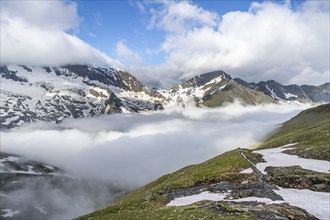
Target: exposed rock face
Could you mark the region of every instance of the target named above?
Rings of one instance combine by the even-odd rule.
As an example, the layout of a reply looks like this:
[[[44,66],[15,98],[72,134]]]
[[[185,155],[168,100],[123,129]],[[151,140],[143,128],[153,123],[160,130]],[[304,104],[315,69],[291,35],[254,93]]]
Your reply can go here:
[[[195,186],[187,188],[180,188],[173,191],[166,192],[166,191],[160,193],[168,196],[172,199],[177,198],[184,196],[188,196],[196,194],[196,192],[202,192],[206,191],[214,193],[225,193],[230,192],[230,195],[227,196],[227,198],[232,199],[236,199],[240,198],[251,197],[268,198],[274,201],[277,200],[282,200],[282,198],[271,190],[273,189],[277,189],[277,187],[273,185],[268,185],[258,181],[256,179],[244,180],[243,174],[241,178],[242,181],[234,182],[236,181],[220,181],[212,183],[201,183]]]
[[[296,85],[284,86],[273,80],[257,83],[248,83],[241,79],[232,79],[231,76],[222,71],[209,72],[193,78],[168,90],[160,90],[147,88],[133,76],[125,71],[109,67],[97,67],[85,65],[67,65],[59,67],[31,67],[15,65],[8,66],[0,66],[1,82],[1,96],[0,117],[1,129],[6,129],[41,120],[59,123],[65,118],[73,118],[90,117],[102,114],[108,114],[126,112],[134,112],[160,110],[169,105],[177,105],[181,106],[194,105],[202,107],[216,107],[237,101],[245,105],[254,105],[282,101],[319,102],[330,102],[330,83],[326,83],[320,86]]]
[[[283,85],[273,80],[263,81],[256,83],[248,83],[241,79],[237,78],[236,77],[235,81],[246,87],[260,91],[267,95],[272,97],[276,100],[287,101],[293,101],[295,100],[305,102],[307,101],[312,102],[330,102],[330,83],[328,82],[323,84],[319,86],[305,85],[300,86],[295,84],[289,85]]]
[[[262,81],[258,83],[249,83],[239,78],[232,79],[231,76],[222,71],[214,71],[192,78],[181,84],[177,85],[170,90],[171,99],[175,100],[183,105],[186,105],[190,102],[195,102],[197,106],[202,106],[213,107],[220,106],[226,103],[230,103],[238,100],[242,103],[248,105],[253,105],[265,103],[275,103],[279,101],[319,102],[330,102],[330,82],[319,86],[304,85],[300,86],[294,84],[286,86],[279,83],[273,80],[266,81]]]
[[[266,167],[266,171],[268,175],[264,179],[268,181],[285,188],[308,189],[315,191],[324,192],[330,192],[330,174],[320,173],[302,169],[300,166],[292,166],[290,167]]]
[[[275,103],[274,99],[254,89],[244,86],[237,82],[232,79],[229,75],[222,71],[212,72],[203,74],[195,77],[187,81],[172,88],[171,91],[172,99],[176,100],[176,101],[185,105],[193,100],[198,106],[214,107],[224,105],[222,104],[233,102],[237,100],[244,104],[249,105],[254,105],[264,103]]]
[[[311,215],[305,211],[299,208],[291,206],[287,204],[263,204],[256,202],[242,202],[238,203],[234,202],[216,202],[214,203],[209,203],[208,207],[211,209],[216,211],[224,215],[230,216],[236,213],[254,213],[257,217],[257,219],[264,220],[264,219],[271,220],[276,220],[280,219],[287,220],[297,219],[306,220],[316,220],[317,218]]]
[[[170,198],[171,200],[184,197],[194,196],[202,192],[214,193],[214,195],[223,195],[223,201],[202,201],[193,204],[195,209],[204,208],[208,208],[221,214],[228,217],[240,213],[254,214],[259,219],[318,219],[303,209],[281,202],[283,199],[276,191],[278,187],[301,189],[308,189],[313,191],[326,192],[330,192],[329,186],[330,176],[328,173],[321,173],[309,170],[305,170],[298,166],[284,167],[267,167],[266,174],[261,173],[254,164],[264,161],[260,155],[245,149],[240,149],[240,153],[243,158],[251,164],[251,173],[237,175],[229,180],[224,180],[208,182],[201,181],[194,185],[189,187],[185,187],[161,191],[157,193]],[[238,201],[242,198],[252,198],[269,199],[274,202]]]
[[[46,121],[59,122],[66,118],[72,118],[91,117],[96,115],[126,112],[137,112],[142,111],[163,109],[162,102],[164,97],[156,91],[146,88],[135,78],[126,72],[112,68],[97,68],[92,66],[82,65],[68,65],[60,67],[33,67],[10,65],[10,66],[0,66],[1,82],[1,98],[0,115],[1,129],[6,129],[41,120]]]

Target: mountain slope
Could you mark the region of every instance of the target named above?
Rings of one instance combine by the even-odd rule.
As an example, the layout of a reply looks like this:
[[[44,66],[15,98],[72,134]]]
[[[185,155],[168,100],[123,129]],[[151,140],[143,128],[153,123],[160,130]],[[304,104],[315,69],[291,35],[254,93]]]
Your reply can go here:
[[[285,123],[265,140],[265,142],[258,149],[264,149],[268,148],[275,147],[287,144],[297,143],[299,144],[294,145],[293,149],[285,152],[294,154],[293,153],[302,157],[307,158],[327,160],[330,161],[330,141],[329,143],[330,135],[330,104],[327,104],[306,110],[300,113]]]
[[[234,81],[229,75],[222,71],[216,71],[203,74],[195,77],[185,82],[174,87],[170,90],[172,99],[175,100],[183,105],[187,105],[189,102],[194,101],[197,106],[215,107],[220,106],[226,103],[230,103],[238,100],[242,103],[248,105],[254,105],[264,103],[275,103],[274,99],[266,95],[261,92],[246,87]]]
[[[330,83],[326,83],[320,86],[296,85],[285,86],[275,81],[270,81],[255,83],[248,83],[239,78],[233,79],[223,71],[214,71],[197,76],[168,90],[159,90],[147,88],[133,76],[122,70],[109,67],[97,67],[85,65],[67,65],[59,67],[37,67],[17,65],[0,66],[1,83],[0,110],[0,119],[1,129],[7,129],[38,121],[49,121],[58,123],[67,118],[78,118],[95,116],[103,114],[148,111],[158,110],[171,106],[182,106],[195,105],[201,107],[218,107],[228,103],[238,101],[245,105],[256,105],[260,104],[297,101],[302,102],[330,102]]]
[[[265,171],[260,171],[259,165],[265,162],[264,158],[266,153],[244,149],[238,149],[224,153],[203,163],[189,166],[170,174],[166,175],[151,183],[135,191],[124,196],[108,207],[77,219],[201,219],[276,219],[318,219],[297,206],[308,207],[308,210],[321,217],[329,214],[326,204],[321,212],[312,209],[319,209],[310,204],[304,196],[317,195],[326,199],[320,201],[328,204],[329,193],[330,173],[324,173],[305,169],[299,166],[277,167],[267,167]],[[309,146],[319,146],[319,139],[328,140],[328,136],[330,127],[324,127],[323,120],[329,121],[329,104],[304,111],[281,126],[261,147],[264,148],[279,147],[284,144],[289,144],[293,141],[304,141],[299,133],[313,129],[312,133],[325,129],[325,132],[320,133],[318,138],[309,141]],[[299,138],[294,140],[286,139],[281,142],[272,142],[278,137],[285,137],[288,128],[291,136]],[[291,199],[290,195],[299,196],[298,202]],[[275,148],[275,150],[283,152],[286,148]],[[175,205],[181,200],[183,204]],[[327,163],[325,160],[319,163]],[[298,191],[302,188],[306,191]],[[288,159],[293,163],[293,159]],[[317,205],[319,201],[314,201]],[[281,156],[286,154],[277,154]]]
[[[294,101],[294,100],[302,102],[307,102],[305,101],[314,102],[330,102],[330,83],[325,83],[319,86],[303,85],[301,86],[293,84],[291,85],[283,85],[273,80],[263,81],[256,83],[248,83],[241,79],[237,78],[236,77],[235,81],[246,87],[262,92],[267,95],[270,96],[276,100],[287,101]]]
[[[15,127],[27,122],[32,122],[41,120],[48,121],[59,122],[68,117],[78,118],[120,112],[137,112],[147,110],[154,110],[163,108],[161,104],[164,97],[154,90],[146,88],[135,78],[126,72],[112,68],[97,68],[92,66],[82,65],[68,65],[60,67],[32,67],[13,65],[0,67],[1,81],[1,107],[0,105],[1,117],[0,121],[2,129]]]
[[[286,86],[279,83],[273,80],[266,81],[262,81],[258,83],[249,83],[239,78],[232,79],[231,76],[222,71],[216,71],[212,72],[208,72],[190,79],[185,82],[175,86],[164,94],[173,102],[185,106],[191,103],[198,105],[196,106],[215,107],[221,106],[226,103],[230,103],[236,100],[246,105],[254,105],[268,103],[276,103],[279,101],[285,102],[289,101],[308,102],[330,102],[330,83],[326,83],[319,86],[304,85],[300,86],[294,84]]]
[[[198,209],[198,206],[191,206],[183,208],[179,207],[168,207],[164,206],[171,200],[165,193],[166,192],[179,187],[192,186],[203,180],[206,181],[211,181],[215,179],[219,180],[221,177],[217,175],[220,174],[226,179],[235,177],[231,175],[236,171],[246,168],[250,165],[240,157],[239,151],[233,151],[210,160],[202,164],[189,166],[171,174],[166,175],[151,183],[121,198],[114,204],[104,209],[98,211],[90,215],[87,215],[77,219],[162,219],[197,219],[201,218],[212,219],[235,219],[235,217],[239,217],[243,219],[251,219],[252,215],[240,214],[221,218],[213,211],[207,208],[208,207]]]

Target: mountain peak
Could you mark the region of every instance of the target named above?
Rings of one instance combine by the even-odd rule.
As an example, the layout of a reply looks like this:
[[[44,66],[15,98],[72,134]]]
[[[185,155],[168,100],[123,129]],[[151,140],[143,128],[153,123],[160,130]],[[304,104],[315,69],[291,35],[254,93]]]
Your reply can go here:
[[[32,122],[41,120],[59,122],[68,117],[77,118],[119,112],[135,112],[161,109],[166,106],[175,105],[185,106],[192,104],[197,106],[216,107],[228,102],[233,102],[237,100],[246,105],[254,105],[264,103],[272,103],[280,101],[317,102],[329,102],[330,84],[326,83],[321,86],[295,85],[285,86],[273,80],[264,81],[257,83],[248,83],[238,78],[232,80],[231,76],[221,70],[204,73],[174,87],[170,90],[159,90],[147,88],[133,76],[127,72],[110,66],[102,67],[87,65],[72,64],[58,67],[16,65],[0,66],[1,88],[1,97],[2,102],[0,123],[2,128],[11,128],[27,122]]]
[[[1,129],[5,129],[19,126],[24,123],[33,122],[41,120],[46,121],[60,122],[65,118],[74,118],[89,117],[102,114],[118,113],[123,112],[137,112],[147,110],[154,110],[162,108],[161,101],[163,97],[156,91],[151,90],[145,87],[134,77],[125,71],[117,70],[111,67],[97,67],[89,65],[68,65],[55,67],[37,66],[8,65],[10,66],[0,66],[1,88],[1,120],[0,118]]]
[[[223,71],[219,70],[218,71],[214,71],[205,73],[195,77],[187,81],[187,82],[191,81],[195,81],[196,82],[196,86],[200,86],[204,85],[212,80],[216,79],[217,78],[222,78],[227,80],[231,80],[233,78],[228,74]]]

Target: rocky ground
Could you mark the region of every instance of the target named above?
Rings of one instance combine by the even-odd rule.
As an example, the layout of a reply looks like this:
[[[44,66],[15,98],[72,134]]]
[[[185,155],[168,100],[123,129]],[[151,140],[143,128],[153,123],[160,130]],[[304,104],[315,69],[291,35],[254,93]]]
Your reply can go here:
[[[295,219],[299,220],[304,219],[313,220],[318,218],[311,215],[305,211],[299,208],[289,205],[285,203],[281,204],[266,204],[258,202],[205,202],[204,206],[219,213],[222,215],[232,216],[235,213],[253,213],[256,219],[265,220],[265,219],[270,220],[286,219],[290,220]]]
[[[274,190],[278,190],[278,186],[286,188],[307,189],[324,192],[330,192],[330,174],[321,173],[305,170],[298,166],[286,167],[267,167],[267,176],[256,168],[255,163],[263,161],[262,157],[258,154],[253,153],[246,150],[240,149],[240,153],[243,158],[251,164],[252,172],[246,179],[242,176],[232,181],[217,181],[212,183],[206,182],[202,182],[192,187],[180,188],[170,191],[166,191],[158,192],[174,199],[195,195],[200,192],[220,193],[225,194],[224,201],[201,202],[196,206],[202,206],[214,210],[219,213],[226,215],[232,215],[235,213],[254,213],[257,219],[319,219],[300,208],[292,206],[285,202],[281,196],[277,194]],[[227,201],[250,197],[267,198],[275,202],[283,201],[279,204],[269,204],[262,202],[257,202],[251,201],[245,202]]]
[[[287,188],[304,189],[308,189],[313,191],[324,192],[330,192],[330,174],[316,172],[308,170],[303,169],[298,166],[293,166],[289,167],[270,167],[266,168],[267,173],[268,175],[264,177],[265,181],[270,182],[282,187]]]

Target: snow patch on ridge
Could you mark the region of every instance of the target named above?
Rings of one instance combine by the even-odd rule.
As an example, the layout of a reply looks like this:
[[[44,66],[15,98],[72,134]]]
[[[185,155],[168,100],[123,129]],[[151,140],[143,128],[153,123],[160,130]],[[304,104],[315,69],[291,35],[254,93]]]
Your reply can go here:
[[[212,193],[207,191],[194,195],[176,198],[166,205],[167,206],[183,206],[192,204],[197,202],[206,200],[211,201],[218,201],[239,202],[246,202],[251,201],[264,203],[269,204],[278,203],[282,203],[285,201],[274,201],[268,198],[252,197],[248,197],[236,199],[225,199],[228,194],[229,196],[229,193]]]
[[[213,201],[243,202],[252,201],[269,204],[288,202],[291,205],[304,209],[314,216],[323,220],[330,219],[330,214],[329,210],[330,204],[330,193],[326,192],[317,192],[305,189],[286,189],[279,187],[274,192],[282,197],[285,200],[276,200],[274,201],[268,198],[248,197],[237,199],[226,199],[231,192],[223,193],[211,193],[207,191],[198,194],[176,198],[169,202],[166,206],[183,206],[206,200]],[[256,164],[256,168],[263,173],[266,174],[265,169],[270,166],[277,167],[281,167],[298,165],[305,169],[311,170],[319,172],[329,173],[330,164],[328,161],[300,158],[295,155],[289,155],[282,152],[288,149],[287,147],[297,144],[295,143],[272,149],[254,151],[262,155],[266,162],[258,163]],[[240,172],[241,173],[252,173],[253,171],[250,167]],[[309,202],[306,201],[313,201]]]
[[[176,198],[169,202],[166,206],[183,206],[190,205],[194,203],[207,200],[210,201],[216,201],[239,202],[256,202],[268,204],[278,204],[287,202],[291,205],[299,207],[305,210],[311,214],[323,220],[330,219],[329,206],[330,208],[330,194],[325,192],[317,192],[305,189],[301,190],[297,189],[284,189],[279,186],[279,190],[273,190],[278,194],[283,197],[284,201],[282,200],[276,200],[274,201],[268,198],[252,197],[248,197],[236,199],[225,199],[228,193],[213,193],[206,191],[198,194]],[[312,202],[305,202],[307,201],[314,201]]]
[[[326,220],[330,219],[330,214],[329,210],[330,204],[330,193],[324,192],[317,192],[305,189],[286,189],[279,187],[279,190],[274,190],[278,195],[282,196],[285,201],[291,205],[299,207],[306,210],[308,212],[318,218],[323,219],[321,220]]]
[[[253,169],[251,168],[247,168],[249,169],[246,169],[240,172],[242,174],[249,174],[253,173]]]
[[[330,162],[321,160],[309,159],[301,158],[295,155],[289,155],[282,152],[291,148],[287,148],[287,147],[295,145],[296,144],[288,144],[290,145],[285,145],[281,147],[277,148],[268,149],[255,151],[253,152],[261,154],[266,162],[257,163],[256,168],[263,173],[266,174],[265,169],[270,166],[275,167],[284,167],[293,166],[297,165],[302,167],[304,169],[315,171],[317,172],[330,173]]]

